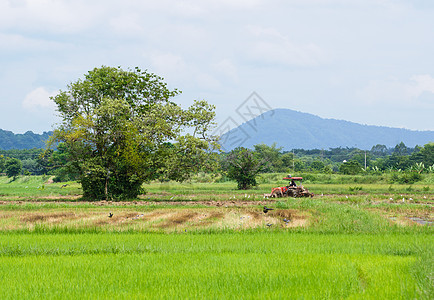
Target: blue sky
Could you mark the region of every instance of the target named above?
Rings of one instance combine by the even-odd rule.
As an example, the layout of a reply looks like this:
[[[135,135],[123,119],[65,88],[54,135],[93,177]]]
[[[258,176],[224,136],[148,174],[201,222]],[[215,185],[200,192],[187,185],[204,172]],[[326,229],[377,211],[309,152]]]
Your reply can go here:
[[[170,87],[179,89],[184,92],[173,100],[184,106],[190,105],[194,99],[204,99],[217,106],[217,122],[222,123],[229,118],[242,122],[236,110],[255,91],[272,108],[285,108],[315,114],[321,117],[346,120],[363,124],[405,128],[417,130],[434,130],[434,1],[386,0],[237,0],[203,1],[77,0],[0,0],[0,128],[18,133],[30,130],[39,133],[53,129],[53,125],[57,122],[55,108],[49,97],[94,68],[103,65],[131,68],[137,66],[164,77]]]

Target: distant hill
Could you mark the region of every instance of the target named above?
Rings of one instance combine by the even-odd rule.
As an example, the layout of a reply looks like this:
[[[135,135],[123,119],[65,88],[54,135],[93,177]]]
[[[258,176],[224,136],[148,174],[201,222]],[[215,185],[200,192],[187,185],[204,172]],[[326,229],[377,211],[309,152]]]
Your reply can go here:
[[[21,149],[45,148],[45,143],[48,139],[51,136],[52,132],[45,132],[41,134],[36,134],[31,131],[27,131],[26,133],[22,134],[14,134],[13,132],[0,129],[0,150]]]
[[[411,147],[418,145],[422,146],[430,142],[434,142],[434,131],[416,131],[405,129],[366,125],[359,124],[347,121],[331,119],[326,119],[310,114],[287,109],[276,109],[267,112],[233,129],[222,135],[220,142],[224,151],[229,151],[239,146],[250,148],[254,145],[262,143],[270,145],[276,142],[278,147],[283,147],[283,150],[300,149],[326,149],[338,147],[355,147],[362,149],[370,150],[373,146],[378,144],[385,145],[390,148],[395,146],[402,141],[406,146]]]

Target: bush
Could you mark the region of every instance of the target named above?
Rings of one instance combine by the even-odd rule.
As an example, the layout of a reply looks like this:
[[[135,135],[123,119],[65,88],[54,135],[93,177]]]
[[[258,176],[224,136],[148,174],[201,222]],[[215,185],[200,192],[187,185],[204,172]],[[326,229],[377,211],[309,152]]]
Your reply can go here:
[[[405,172],[403,173],[393,173],[389,181],[391,183],[408,184],[412,184],[423,179],[423,176],[417,172]]]
[[[257,185],[256,177],[263,167],[262,162],[257,159],[253,154],[251,150],[241,147],[239,147],[231,151],[227,157],[226,163],[227,176],[233,180],[237,181],[238,189],[245,190]]]

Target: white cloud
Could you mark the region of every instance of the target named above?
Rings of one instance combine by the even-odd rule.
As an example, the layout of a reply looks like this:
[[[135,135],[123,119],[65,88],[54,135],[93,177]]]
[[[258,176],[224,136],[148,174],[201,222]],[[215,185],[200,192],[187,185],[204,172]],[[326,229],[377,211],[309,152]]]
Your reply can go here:
[[[221,87],[220,82],[209,72],[203,68],[198,67],[195,63],[185,61],[183,57],[179,55],[171,53],[155,53],[150,55],[150,59],[153,73],[154,71],[159,75],[169,79],[170,82],[175,82],[184,86],[188,84],[195,86],[196,89],[215,89]]]
[[[78,32],[87,28],[98,19],[102,12],[106,10],[103,5],[96,7],[89,2],[77,1],[34,0],[25,0],[23,1],[3,1],[0,5],[0,28],[12,29],[15,30],[19,28],[24,29],[27,31],[44,30],[50,32],[61,33],[71,33]]]
[[[116,33],[129,36],[136,37],[142,34],[144,30],[141,24],[139,15],[134,12],[129,13],[124,13],[111,19],[109,22],[110,25]]]
[[[0,53],[10,52],[14,54],[18,52],[25,52],[31,50],[32,54],[38,51],[57,51],[64,50],[65,47],[66,46],[58,42],[46,40],[35,38],[31,38],[18,34],[8,34],[0,33]]]
[[[144,0],[0,0],[0,78],[1,123],[14,124],[5,117],[20,115],[23,122],[34,122],[28,127],[43,126],[23,116],[20,111],[44,121],[53,110],[48,97],[49,89],[43,87],[64,88],[67,83],[77,79],[94,67],[102,65],[121,66],[125,68],[137,66],[164,77],[167,84],[185,91],[180,97],[194,98],[198,95],[217,104],[223,115],[228,113],[224,108],[231,105],[234,98],[242,98],[247,91],[256,90],[274,106],[324,114],[328,108],[330,117],[349,115],[349,111],[368,111],[378,108],[379,115],[367,123],[378,124],[393,108],[405,115],[400,126],[432,128],[432,122],[426,126],[418,115],[410,121],[409,107],[422,110],[424,114],[432,113],[434,94],[433,74],[429,64],[434,44],[428,37],[433,34],[433,11],[414,4],[424,0],[270,0],[162,0],[156,1]],[[23,94],[40,85],[24,99]],[[326,98],[329,103],[326,109],[323,104]]]
[[[39,109],[39,108],[50,109],[54,109],[55,107],[55,103],[49,97],[54,96],[58,93],[54,91],[52,92],[48,91],[43,87],[38,87],[26,95],[22,103],[23,108],[30,110]]]
[[[229,78],[231,82],[238,82],[239,78],[237,68],[233,63],[231,60],[225,58],[212,65],[213,69],[224,76],[225,78]]]
[[[181,56],[176,54],[170,53],[161,53],[157,52],[149,55],[151,64],[153,68],[157,74],[161,74],[165,76],[174,76],[184,74],[188,72],[188,68],[187,64]]]
[[[358,97],[366,104],[374,104],[378,103],[393,104],[409,104],[419,100],[417,99],[424,94],[434,93],[434,78],[426,74],[424,75],[417,75],[411,76],[408,80],[404,81],[396,79],[392,79],[380,81],[372,81],[364,88],[357,92]]]
[[[415,97],[419,97],[422,93],[427,92],[434,93],[434,78],[427,74],[423,75],[417,75],[410,77],[411,81],[407,88],[409,95],[411,95]]]
[[[260,7],[262,3],[268,3],[263,0],[204,0],[200,1],[194,0],[180,0],[178,1],[165,0],[161,1],[156,1],[151,4],[147,2],[144,6],[166,12],[175,15],[187,17],[199,17],[203,18],[207,14],[214,14],[224,12],[228,12],[228,10],[239,11],[243,11]]]
[[[282,34],[277,30],[273,28],[266,28],[255,26],[249,26],[248,30],[252,37],[252,47],[249,47],[248,52],[253,59],[259,62],[278,64],[302,66],[311,66],[320,64],[326,61],[324,52],[319,46],[314,43],[297,43],[293,41],[287,36]]]

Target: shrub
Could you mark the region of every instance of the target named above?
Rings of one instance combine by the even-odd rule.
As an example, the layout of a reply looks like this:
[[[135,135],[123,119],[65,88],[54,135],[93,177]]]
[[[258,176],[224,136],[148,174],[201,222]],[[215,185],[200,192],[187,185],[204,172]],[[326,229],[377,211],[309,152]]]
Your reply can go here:
[[[397,173],[394,173],[392,174],[390,179],[390,183],[408,184],[412,184],[423,179],[423,176],[417,172],[401,172]]]

